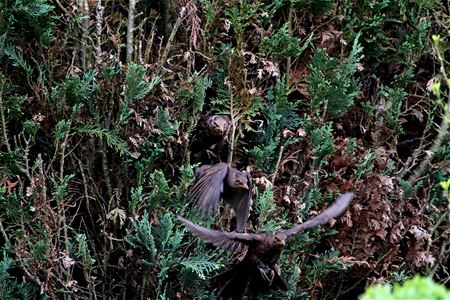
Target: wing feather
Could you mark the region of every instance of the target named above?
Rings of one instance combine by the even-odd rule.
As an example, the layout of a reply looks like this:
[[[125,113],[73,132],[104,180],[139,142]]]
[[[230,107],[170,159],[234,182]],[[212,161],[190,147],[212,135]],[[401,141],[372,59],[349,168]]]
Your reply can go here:
[[[294,226],[288,230],[282,231],[288,238],[290,238],[302,231],[307,229],[312,228],[325,223],[332,219],[337,217],[344,213],[351,201],[355,194],[351,192],[348,192],[341,195],[337,198],[333,204],[324,211],[315,217],[303,223]]]
[[[228,170],[227,164],[223,163],[220,163],[215,165],[211,166],[204,167],[199,175],[201,175],[196,182],[192,187],[189,192],[189,197],[194,203],[194,204],[201,214],[206,215],[211,215],[217,210],[221,195],[223,191],[224,183],[224,178],[226,177]]]
[[[198,237],[203,240],[228,251],[235,252],[242,252],[247,249],[250,244],[257,242],[262,240],[261,236],[257,234],[253,234],[233,232],[224,232],[216,230],[212,230],[195,224],[188,220],[178,215],[178,220],[182,222],[190,232]]]

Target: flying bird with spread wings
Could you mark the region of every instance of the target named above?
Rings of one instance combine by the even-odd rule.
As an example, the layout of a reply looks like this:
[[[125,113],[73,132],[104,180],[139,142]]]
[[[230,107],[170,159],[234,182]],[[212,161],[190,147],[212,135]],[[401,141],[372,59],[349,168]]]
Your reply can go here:
[[[254,234],[250,233],[226,232],[208,229],[195,224],[188,220],[178,216],[178,218],[187,228],[192,233],[201,239],[223,249],[234,252],[239,253],[246,251],[245,257],[237,264],[225,272],[214,277],[210,282],[218,289],[217,296],[218,299],[241,299],[246,293],[249,297],[258,298],[271,291],[282,290],[288,290],[288,285],[280,276],[276,268],[276,264],[285,245],[296,235],[304,230],[312,228],[328,222],[330,220],[343,214],[349,205],[354,195],[352,192],[347,192],[338,197],[333,204],[318,215],[303,223],[294,225],[292,228],[272,233],[262,233]]]
[[[252,203],[252,184],[250,176],[248,172],[242,172],[234,168],[229,166],[225,162],[213,165],[203,165],[196,170],[197,180],[189,191],[189,197],[195,204],[195,205],[202,215],[211,215],[217,211],[221,198],[231,206],[235,213],[236,217],[236,225],[235,230],[241,232],[245,231],[245,226],[248,219]]]

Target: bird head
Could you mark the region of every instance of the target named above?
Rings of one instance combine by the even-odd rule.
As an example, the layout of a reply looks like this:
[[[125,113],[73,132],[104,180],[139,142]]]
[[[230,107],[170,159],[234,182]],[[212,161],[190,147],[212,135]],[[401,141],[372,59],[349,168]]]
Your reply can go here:
[[[274,235],[274,244],[279,247],[281,248],[285,246],[286,244],[286,240],[287,238],[285,234],[281,232],[279,232]]]
[[[216,132],[220,132],[221,134],[225,134],[227,133],[229,129],[229,125],[227,121],[224,117],[220,116],[213,116],[211,120],[211,124],[213,128]]]
[[[237,188],[248,190],[249,190],[248,181],[247,176],[244,174],[240,172],[236,172],[234,177],[234,186]]]

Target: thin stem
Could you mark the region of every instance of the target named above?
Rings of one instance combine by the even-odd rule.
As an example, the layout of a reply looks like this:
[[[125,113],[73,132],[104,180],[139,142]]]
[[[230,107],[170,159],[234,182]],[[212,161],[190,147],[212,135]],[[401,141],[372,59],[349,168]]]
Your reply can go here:
[[[233,94],[231,88],[231,84],[228,84],[228,87],[230,95],[230,116],[232,125],[231,132],[231,140],[229,144],[229,148],[227,162],[228,165],[231,166],[233,159],[234,150],[235,142],[235,136],[237,124],[237,121],[235,117],[234,107],[233,102],[234,104],[233,98]]]
[[[280,149],[276,165],[275,170],[272,176],[272,184],[276,183],[275,182],[275,178],[276,179],[280,164],[282,157],[283,152],[284,150],[284,146],[281,146]]]
[[[169,52],[170,52],[172,44],[179,27],[180,26],[182,21],[186,14],[186,7],[182,7],[179,15],[176,21],[168,40],[166,44],[166,46],[159,62],[156,74],[159,74],[163,66],[167,60]]]
[[[430,151],[427,152],[427,156],[425,158],[420,164],[418,168],[409,180],[410,185],[414,185],[419,179],[427,170],[432,160],[441,146],[442,142],[448,134],[450,115],[450,93],[445,107],[444,104],[444,115],[440,124],[438,134],[434,141]],[[449,80],[445,70],[444,59],[441,54],[439,49],[435,45],[435,49],[440,63],[440,70],[444,78],[447,85],[449,84]]]
[[[133,41],[134,21],[135,18],[134,13],[137,2],[136,0],[130,0],[129,2],[128,15],[127,35],[126,54],[126,59],[127,63],[131,62],[132,58],[133,50]]]
[[[10,151],[11,153],[11,148],[9,143],[7,133],[6,120],[4,115],[3,98],[3,91],[4,83],[3,79],[5,78],[0,78],[0,112],[1,130],[3,135],[3,139],[9,153]]]

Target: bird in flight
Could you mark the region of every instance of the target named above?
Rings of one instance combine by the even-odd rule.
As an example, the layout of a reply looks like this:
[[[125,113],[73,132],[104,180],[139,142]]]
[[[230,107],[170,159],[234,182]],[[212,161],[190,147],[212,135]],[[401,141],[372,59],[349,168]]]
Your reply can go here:
[[[241,299],[246,293],[249,297],[258,298],[271,291],[282,290],[288,290],[288,285],[280,276],[276,268],[276,264],[285,245],[296,235],[304,230],[318,226],[327,222],[343,214],[349,205],[354,195],[351,191],[339,196],[332,205],[318,215],[303,223],[295,225],[289,229],[271,233],[266,232],[262,233],[254,233],[224,232],[216,230],[207,229],[179,216],[177,217],[187,228],[190,232],[203,240],[223,249],[234,252],[239,253],[246,251],[245,258],[227,271],[212,278],[211,282],[213,286],[217,288],[217,299]]]
[[[204,215],[211,215],[216,212],[221,198],[223,198],[225,202],[229,203],[231,207],[234,211],[236,216],[236,231],[243,232],[248,219],[252,203],[252,185],[250,176],[246,171],[242,172],[234,168],[229,166],[225,163],[219,163],[214,165],[203,165],[196,170],[197,180],[189,191],[189,197],[194,203],[197,209]]]

